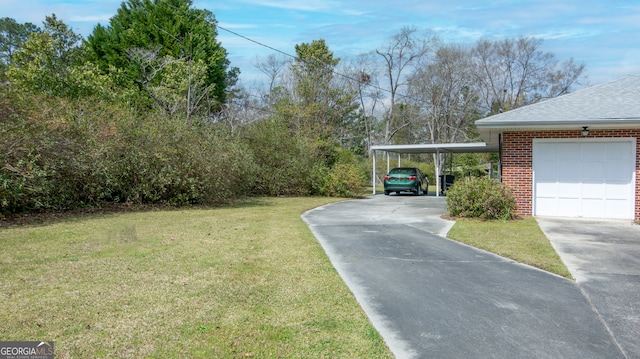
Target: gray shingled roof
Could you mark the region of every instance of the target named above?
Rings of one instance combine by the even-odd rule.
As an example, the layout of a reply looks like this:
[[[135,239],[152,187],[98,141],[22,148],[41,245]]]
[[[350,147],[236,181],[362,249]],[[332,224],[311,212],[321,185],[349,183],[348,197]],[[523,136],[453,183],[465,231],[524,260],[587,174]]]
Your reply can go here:
[[[574,129],[579,132],[585,125],[591,129],[604,128],[640,128],[640,75],[630,75],[614,81],[591,87],[568,94],[492,116],[476,121],[475,124],[484,140],[491,145],[498,143],[498,134],[505,130]]]
[[[481,128],[497,128],[532,127],[562,125],[569,125],[584,124],[584,126],[614,124],[640,124],[640,75],[629,75],[614,81],[587,88],[568,94],[492,116],[476,121],[476,127]]]

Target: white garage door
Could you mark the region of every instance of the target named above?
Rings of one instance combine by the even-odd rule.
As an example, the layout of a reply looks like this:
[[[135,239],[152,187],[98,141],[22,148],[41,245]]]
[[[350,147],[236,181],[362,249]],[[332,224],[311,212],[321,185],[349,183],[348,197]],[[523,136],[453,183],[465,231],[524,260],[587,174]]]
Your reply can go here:
[[[553,216],[634,219],[634,191],[635,139],[579,139],[575,140],[533,140],[534,198],[534,215]]]

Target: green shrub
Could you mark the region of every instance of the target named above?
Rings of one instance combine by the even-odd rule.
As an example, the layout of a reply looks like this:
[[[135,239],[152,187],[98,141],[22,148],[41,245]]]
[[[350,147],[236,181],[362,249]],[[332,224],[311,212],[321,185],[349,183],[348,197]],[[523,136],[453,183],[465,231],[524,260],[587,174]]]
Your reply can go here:
[[[243,136],[247,147],[251,153],[251,160],[254,165],[254,174],[250,182],[250,193],[257,195],[307,195],[311,194],[309,175],[315,163],[312,150],[305,142],[291,135],[288,130],[285,123],[275,120],[265,120],[256,123],[246,130]]]
[[[0,151],[3,155],[0,161],[0,214],[93,207],[114,203],[157,204],[181,205],[195,203],[220,203],[247,193],[254,169],[250,153],[238,140],[221,135],[213,124],[198,125],[176,118],[172,118],[159,111],[137,114],[122,106],[98,99],[89,98],[71,101],[64,99],[10,92],[0,87]]]
[[[361,168],[355,164],[347,163],[337,163],[330,169],[324,178],[324,182],[322,187],[322,191],[324,195],[339,197],[349,197],[354,195],[357,190],[365,185],[366,177]]]
[[[516,201],[509,187],[504,184],[488,177],[474,177],[468,180],[462,180],[457,182],[447,190],[447,209],[450,215],[456,217],[478,218],[486,220],[493,219],[509,220],[515,218]]]
[[[349,197],[353,195],[356,189],[365,185],[366,175],[361,164],[361,160],[351,152],[325,139],[316,139],[293,136],[287,126],[286,122],[273,119],[269,119],[256,123],[244,132],[248,147],[252,153],[253,162],[257,169],[251,185],[250,193],[260,195],[313,195]]]

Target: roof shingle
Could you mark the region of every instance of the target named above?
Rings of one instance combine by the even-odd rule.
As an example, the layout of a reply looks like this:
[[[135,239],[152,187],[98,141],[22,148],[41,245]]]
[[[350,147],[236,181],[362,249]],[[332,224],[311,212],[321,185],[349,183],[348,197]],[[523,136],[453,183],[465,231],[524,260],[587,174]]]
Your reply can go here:
[[[476,125],[479,129],[486,128],[493,128],[531,127],[561,125],[573,125],[577,122],[586,125],[601,125],[618,123],[640,124],[640,75],[629,75],[617,80],[584,89],[568,94],[533,104],[521,107],[507,112],[495,115],[476,121]]]

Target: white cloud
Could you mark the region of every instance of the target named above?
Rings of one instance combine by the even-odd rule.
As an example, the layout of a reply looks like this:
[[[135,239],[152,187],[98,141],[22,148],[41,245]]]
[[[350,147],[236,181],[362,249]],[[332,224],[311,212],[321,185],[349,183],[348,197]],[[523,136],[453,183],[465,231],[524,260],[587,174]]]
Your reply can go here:
[[[251,24],[231,23],[224,23],[220,22],[217,24],[221,27],[231,29],[250,29],[258,27],[259,26],[255,24]]]
[[[332,8],[341,5],[331,1],[315,0],[298,1],[300,0],[246,0],[242,2],[258,6],[289,10],[312,11],[326,11]]]
[[[69,21],[74,22],[81,22],[102,23],[107,23],[113,16],[113,14],[103,14],[101,15],[78,15],[72,16],[69,20]]]

